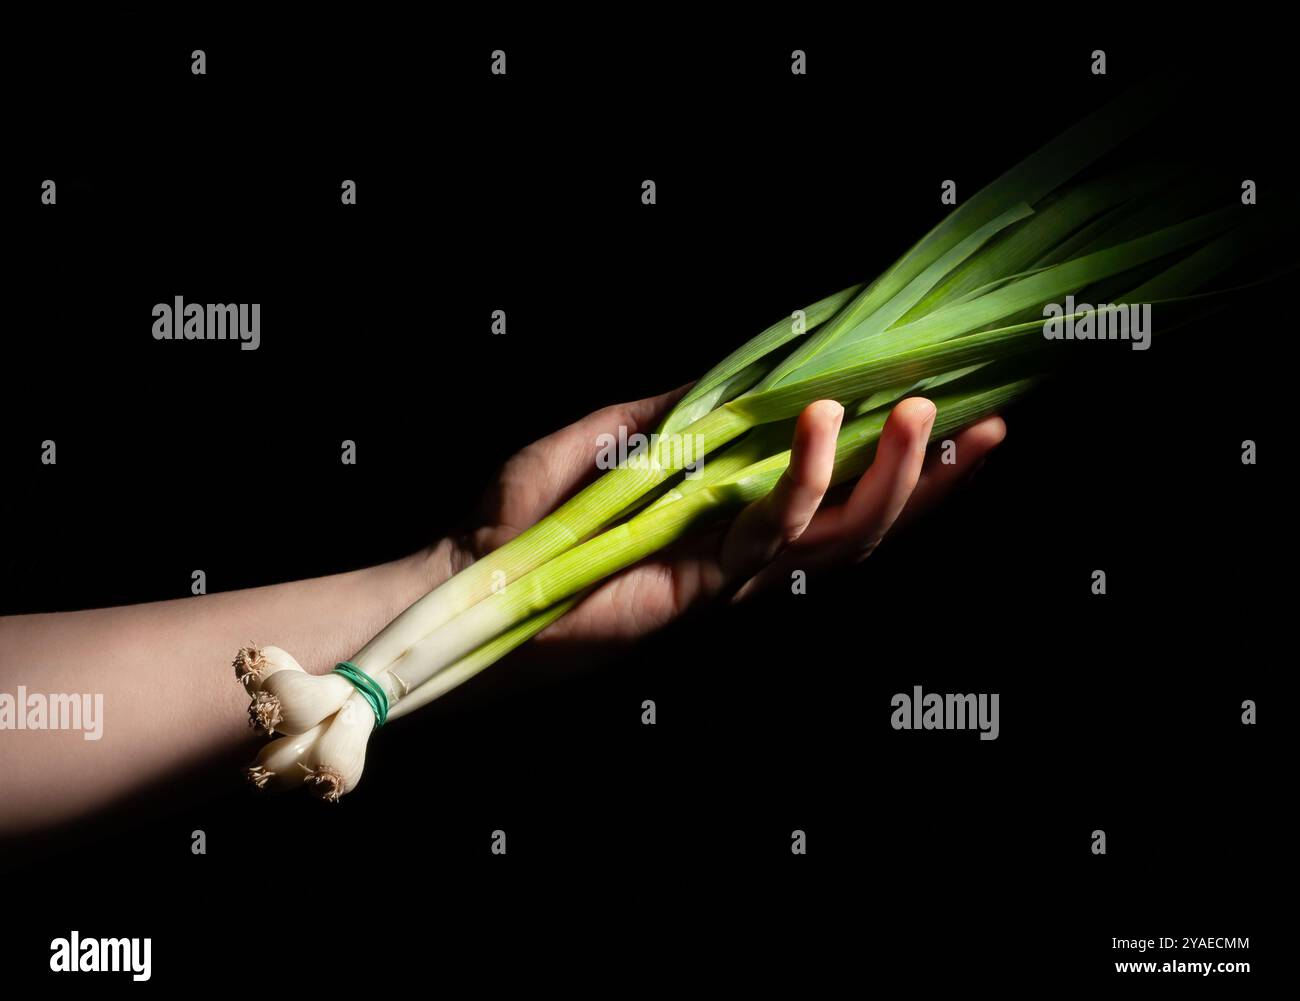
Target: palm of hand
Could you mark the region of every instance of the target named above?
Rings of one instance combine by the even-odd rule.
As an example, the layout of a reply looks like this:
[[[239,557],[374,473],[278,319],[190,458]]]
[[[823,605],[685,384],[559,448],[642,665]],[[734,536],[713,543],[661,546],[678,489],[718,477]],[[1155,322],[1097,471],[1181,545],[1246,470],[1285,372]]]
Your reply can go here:
[[[811,571],[866,558],[900,517],[909,522],[969,475],[1005,436],[1005,425],[999,417],[990,417],[954,436],[956,460],[952,465],[926,460],[926,445],[935,410],[932,403],[913,397],[898,403],[885,426],[874,462],[841,506],[821,507],[829,482],[842,407],[828,400],[812,404],[799,416],[789,469],[772,493],[743,510],[729,525],[667,549],[603,582],[576,608],[537,637],[541,646],[590,646],[630,641],[660,628],[696,604],[726,594],[742,598],[778,580],[788,580],[793,569]],[[461,542],[464,563],[485,555],[542,518],[592,478],[601,434],[648,434],[685,389],[601,410],[524,448],[507,462],[480,504],[476,528]]]

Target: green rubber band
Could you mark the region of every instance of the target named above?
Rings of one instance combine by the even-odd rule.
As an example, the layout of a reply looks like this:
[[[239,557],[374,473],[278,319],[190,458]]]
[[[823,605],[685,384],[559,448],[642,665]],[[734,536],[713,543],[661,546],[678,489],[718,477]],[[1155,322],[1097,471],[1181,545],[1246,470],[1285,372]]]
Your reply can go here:
[[[369,705],[374,714],[375,720],[374,728],[376,729],[383,725],[386,720],[389,709],[389,700],[383,688],[368,675],[350,662],[340,662],[333,670],[349,681]]]

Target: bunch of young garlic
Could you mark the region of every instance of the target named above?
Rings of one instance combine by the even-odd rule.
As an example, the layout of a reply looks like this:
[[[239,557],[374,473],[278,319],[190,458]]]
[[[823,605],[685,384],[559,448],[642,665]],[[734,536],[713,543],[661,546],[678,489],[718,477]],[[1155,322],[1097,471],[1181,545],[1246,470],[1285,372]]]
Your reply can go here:
[[[1243,216],[1234,204],[1206,211],[1225,196],[1214,186],[1191,198],[1181,185],[1171,188],[1162,165],[1116,163],[1114,171],[1089,172],[1104,155],[1145,130],[1177,92],[1161,83],[1103,108],[966,200],[873,282],[849,287],[777,321],[708,371],[664,418],[639,461],[617,465],[497,550],[476,561],[407,608],[348,662],[378,707],[387,699],[391,719],[422,706],[490,664],[555,620],[600,581],[671,544],[691,530],[768,496],[790,463],[788,422],[817,400],[835,400],[850,411],[839,430],[832,483],[850,482],[868,468],[893,402],[923,392],[936,404],[931,439],[957,431],[1016,400],[1061,361],[1059,339],[1046,335],[1045,308],[1104,287],[1112,304],[1184,304],[1181,323],[1234,289],[1206,290],[1248,253],[1263,257],[1261,274],[1276,274],[1264,234],[1291,232],[1291,216],[1271,218],[1267,229]],[[282,648],[241,650],[234,667],[249,691],[251,721],[280,736],[264,748],[248,774],[261,787],[306,783],[327,800],[336,800],[359,782],[377,710],[342,674],[310,675]],[[709,458],[697,478],[687,478],[683,441],[698,442]],[[1082,306],[1063,318],[1058,320],[1099,315],[1115,306]]]
[[[366,745],[375,721],[373,712],[347,680],[336,674],[310,675],[291,654],[277,646],[241,648],[234,661],[236,675],[250,696],[250,724],[278,737],[265,745],[245,774],[259,788],[281,789],[307,783],[326,800],[334,801],[357,785],[363,770]]]
[[[262,749],[245,774],[259,789],[283,789],[305,784],[323,799],[334,802],[357,786],[364,768],[366,747],[376,721],[374,710],[352,683],[336,673],[312,676],[286,651],[276,646],[242,648],[234,659],[235,674],[250,695],[249,724],[275,736]],[[420,708],[473,677],[558,619],[578,602],[576,595],[528,618],[434,673],[425,660],[409,647],[414,630],[401,617],[354,658],[353,664],[384,690],[390,707],[387,719],[396,719]],[[425,602],[420,628],[428,621],[433,603]]]

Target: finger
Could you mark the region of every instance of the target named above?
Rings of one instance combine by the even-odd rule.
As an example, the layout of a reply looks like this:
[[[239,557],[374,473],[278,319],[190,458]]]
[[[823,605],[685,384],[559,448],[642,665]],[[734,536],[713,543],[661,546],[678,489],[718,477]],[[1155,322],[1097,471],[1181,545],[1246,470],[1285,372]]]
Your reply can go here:
[[[1007,431],[1006,423],[1001,417],[994,415],[968,427],[953,437],[951,450],[938,443],[931,449],[917,485],[897,522],[897,527],[908,525],[936,505],[947,493],[974,473],[990,452],[1005,439]],[[954,461],[950,462],[943,461],[949,454]]]
[[[846,504],[818,520],[804,541],[808,546],[833,550],[833,557],[864,558],[876,547],[902,511],[918,481],[924,462],[926,445],[936,412],[934,404],[927,399],[917,397],[904,400],[895,406],[884,426],[872,464],[854,488]]]
[[[836,441],[845,409],[836,401],[824,400],[809,405],[801,414],[796,424],[788,467],[770,493],[743,510],[724,539],[721,562],[724,573],[730,579],[743,581],[772,559],[782,549],[799,538],[812,520],[829,485],[833,471]]]

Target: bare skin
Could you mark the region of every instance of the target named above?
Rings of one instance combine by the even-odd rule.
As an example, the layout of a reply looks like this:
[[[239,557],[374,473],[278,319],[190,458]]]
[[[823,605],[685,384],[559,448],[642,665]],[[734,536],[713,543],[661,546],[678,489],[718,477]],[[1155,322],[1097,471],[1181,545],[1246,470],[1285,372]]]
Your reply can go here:
[[[255,738],[247,726],[245,693],[235,681],[230,658],[249,642],[273,643],[292,652],[308,671],[319,673],[348,658],[405,607],[457,571],[533,524],[593,476],[598,435],[618,429],[649,431],[682,391],[603,409],[527,447],[507,462],[485,497],[470,532],[440,540],[408,558],[355,572],[247,590],[117,608],[0,618],[0,692],[103,693],[103,738],[88,742],[80,731],[0,731],[0,836],[28,833],[91,814],[189,767],[250,748]],[[691,540],[610,579],[565,617],[512,657],[506,681],[577,647],[590,648],[632,642],[697,606],[723,598],[742,599],[798,568],[812,571],[865,558],[897,521],[913,519],[970,474],[1006,434],[1001,418],[991,417],[956,435],[957,462],[949,466],[926,460],[925,445],[935,410],[927,400],[909,398],[896,406],[885,428],[875,461],[841,505],[823,506],[842,408],[829,400],[809,405],[798,421],[789,471],[768,497],[749,506],[724,530]]]

